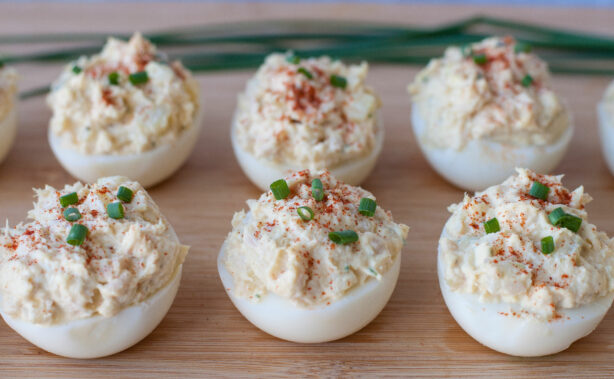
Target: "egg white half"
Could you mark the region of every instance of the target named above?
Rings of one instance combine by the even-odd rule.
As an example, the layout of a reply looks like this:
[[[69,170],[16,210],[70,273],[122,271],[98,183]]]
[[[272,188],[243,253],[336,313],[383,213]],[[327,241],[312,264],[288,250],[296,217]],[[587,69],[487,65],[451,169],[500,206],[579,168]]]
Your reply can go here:
[[[305,343],[320,343],[336,340],[352,334],[369,324],[384,308],[393,292],[399,275],[401,260],[400,253],[388,271],[382,275],[381,280],[372,279],[361,286],[352,290],[342,298],[329,304],[311,308],[304,308],[296,306],[291,301],[271,293],[266,294],[258,303],[233,295],[234,286],[232,277],[223,264],[225,244],[218,255],[218,269],[221,280],[231,300],[237,309],[254,325],[263,331],[278,338],[294,342]]]
[[[14,142],[17,132],[17,111],[16,111],[18,99],[14,98],[13,107],[9,110],[8,114],[0,121],[0,164],[8,154]]]
[[[476,140],[472,139],[460,150],[449,148],[438,148],[426,145],[423,140],[426,124],[420,114],[417,106],[413,104],[411,117],[414,134],[423,153],[432,167],[443,177],[452,184],[462,189],[472,191],[479,191],[503,181],[514,173],[516,167],[524,167],[543,174],[551,172],[562,159],[567,150],[573,134],[573,126],[570,124],[557,141],[545,146],[519,146],[505,145],[497,142],[480,139]]]
[[[84,154],[63,146],[60,139],[52,133],[50,127],[48,133],[48,139],[53,152],[60,163],[71,175],[80,180],[89,183],[95,182],[98,178],[117,175],[127,177],[140,183],[143,187],[148,188],[166,179],[182,166],[193,150],[202,126],[202,104],[192,126],[181,134],[175,142],[162,144],[151,150],[142,153],[110,155],[92,155]]]
[[[245,174],[256,186],[265,191],[269,189],[269,185],[273,182],[285,176],[291,172],[300,171],[309,167],[292,164],[281,164],[262,158],[257,157],[243,149],[238,142],[235,135],[236,131],[237,119],[236,112],[232,122],[231,131],[231,141],[235,155],[241,167]],[[378,126],[375,141],[375,145],[372,150],[367,156],[361,157],[345,162],[333,167],[318,167],[321,169],[326,168],[339,180],[347,184],[356,186],[361,184],[368,176],[374,168],[383,146],[384,138],[384,131],[382,119],[379,111],[377,111],[376,120]]]
[[[108,356],[124,350],[139,342],[152,332],[163,319],[173,302],[179,287],[181,276],[182,266],[179,266],[174,276],[168,284],[146,300],[126,308],[114,316],[110,317],[96,316],[55,325],[41,325],[23,321],[9,316],[0,310],[0,314],[8,325],[28,341],[42,349],[54,354],[71,358],[88,359]]]
[[[561,318],[550,322],[528,317],[517,317],[510,314],[512,310],[518,314],[521,308],[518,304],[500,302],[496,303],[488,303],[480,301],[479,295],[452,291],[444,279],[444,264],[439,249],[438,256],[438,277],[441,290],[446,306],[458,324],[472,337],[480,343],[494,350],[509,355],[527,357],[548,355],[557,353],[566,349],[575,341],[591,333],[598,325],[609,309],[614,299],[614,293],[600,298],[592,303],[575,308],[559,310]]]
[[[606,112],[604,104],[600,103],[597,107],[597,109],[599,124],[600,137],[603,154],[607,163],[608,167],[614,176],[614,120],[611,115]]]

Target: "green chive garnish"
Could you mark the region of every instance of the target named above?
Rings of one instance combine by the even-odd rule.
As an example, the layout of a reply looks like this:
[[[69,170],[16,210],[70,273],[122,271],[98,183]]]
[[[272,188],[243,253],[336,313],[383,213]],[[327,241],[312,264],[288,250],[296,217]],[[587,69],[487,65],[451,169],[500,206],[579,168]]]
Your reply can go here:
[[[313,210],[309,207],[305,206],[302,206],[297,208],[297,212],[300,217],[303,221],[309,221],[313,219],[314,215],[314,214]]]
[[[75,74],[80,74],[82,72],[82,68],[76,65],[75,64],[72,68],[72,72]]]
[[[119,73],[117,72],[111,72],[108,76],[108,80],[111,85],[118,85],[119,83]]]
[[[522,86],[527,87],[528,87],[533,83],[533,79],[531,75],[528,74],[524,76],[521,82]]]
[[[115,219],[123,219],[124,217],[124,210],[123,206],[121,202],[112,202],[114,203],[109,203],[107,206],[107,213],[110,218]]]
[[[530,189],[529,194],[530,195],[538,199],[545,200],[547,199],[550,189],[549,187],[537,181],[534,181]]]
[[[552,225],[566,228],[572,232],[577,233],[582,223],[582,218],[567,213],[560,207],[549,214],[548,217]]]
[[[488,60],[485,54],[477,54],[473,56],[473,59],[476,64],[481,65],[486,64]]]
[[[287,62],[293,64],[299,64],[301,59],[298,56],[294,55],[289,55],[291,56],[287,56],[286,59]]]
[[[498,221],[497,218],[492,218],[484,223],[484,228],[487,234],[499,232],[500,230],[500,226]]]
[[[532,48],[530,44],[522,42],[517,42],[515,46],[514,47],[514,52],[518,54],[519,53],[527,53],[531,52]]]
[[[330,233],[328,235],[330,240],[337,244],[349,244],[358,241],[358,236],[356,232],[352,230],[345,230],[343,231],[328,232]]]
[[[61,196],[59,200],[62,207],[65,207],[69,205],[75,204],[79,201],[78,196],[76,192],[75,192],[62,196]]]
[[[118,190],[117,195],[118,199],[119,199],[126,203],[130,203],[132,201],[133,197],[133,191],[130,189],[126,187],[122,186],[120,186]]]
[[[290,192],[290,190],[288,186],[286,181],[284,179],[280,179],[270,184],[270,188],[276,200],[280,200],[284,199],[289,196]]]
[[[129,76],[129,80],[133,85],[137,85],[142,84],[148,82],[149,78],[147,72],[145,71],[141,71],[139,72],[130,74]]]
[[[64,218],[68,221],[73,222],[78,220],[82,217],[78,209],[74,208],[70,207],[72,208],[67,208],[63,213]]]
[[[74,246],[80,246],[84,241],[88,233],[88,229],[84,225],[78,224],[73,224],[67,238],[66,242]]]
[[[313,75],[306,69],[302,67],[300,67],[297,71],[305,76],[309,79],[313,79]]]
[[[347,85],[347,81],[344,77],[336,75],[335,76],[334,74],[330,76],[330,82],[332,86],[337,87],[343,89],[345,89]]]
[[[548,236],[541,239],[541,249],[543,254],[549,254],[553,252],[555,248],[554,240],[552,236]]]
[[[373,217],[375,213],[376,207],[377,206],[375,201],[369,198],[361,198],[358,211],[363,215],[370,217]]]
[[[324,196],[323,185],[320,179],[313,179],[312,184],[312,194],[313,198],[317,201],[322,201]]]

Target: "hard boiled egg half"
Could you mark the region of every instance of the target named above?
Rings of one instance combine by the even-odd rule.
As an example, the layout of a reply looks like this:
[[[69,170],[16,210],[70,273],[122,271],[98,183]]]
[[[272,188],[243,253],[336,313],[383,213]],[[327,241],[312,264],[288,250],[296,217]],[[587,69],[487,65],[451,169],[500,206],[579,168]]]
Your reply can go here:
[[[15,70],[11,68],[4,68],[0,66],[0,153],[0,163],[4,160],[13,144],[17,133],[17,106],[18,102],[17,91],[17,75]]]

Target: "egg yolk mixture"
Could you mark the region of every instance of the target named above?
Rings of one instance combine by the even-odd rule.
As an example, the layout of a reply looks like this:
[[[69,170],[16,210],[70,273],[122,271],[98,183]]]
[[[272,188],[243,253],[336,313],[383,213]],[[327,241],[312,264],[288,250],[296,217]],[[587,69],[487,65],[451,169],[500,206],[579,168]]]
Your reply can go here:
[[[545,145],[556,141],[569,126],[569,117],[560,99],[550,88],[550,78],[547,64],[511,37],[501,38],[492,38],[464,47],[449,47],[442,58],[432,60],[416,77],[409,89],[415,109],[426,124],[425,134],[419,137],[427,144],[435,147],[461,150],[470,140],[486,139],[512,145]]]
[[[332,60],[328,57],[301,59],[290,54],[271,54],[248,83],[246,90],[239,97],[234,129],[238,142],[242,148],[257,157],[284,164],[293,164],[305,168],[316,169],[331,168],[347,161],[368,155],[374,149],[379,126],[377,122],[376,112],[380,107],[380,101],[371,88],[364,84],[368,68],[367,64],[347,66],[337,60]]]
[[[61,140],[64,147],[86,154],[126,154],[141,153],[174,141],[186,130],[193,127],[199,111],[199,84],[179,62],[167,63],[160,59],[154,46],[137,33],[127,43],[110,37],[101,54],[82,58],[66,66],[59,78],[52,86],[47,102],[53,112],[50,124],[51,132]]]
[[[102,178],[93,185],[73,184],[57,190],[49,186],[36,190],[37,201],[28,215],[30,222],[20,224],[13,228],[6,227],[0,234],[0,292],[3,312],[24,321],[41,324],[55,324],[99,315],[110,317],[127,307],[147,299],[170,282],[185,258],[189,247],[180,244],[172,228],[144,189],[137,183],[121,177]]]
[[[558,310],[580,307],[614,291],[614,242],[589,222],[585,206],[592,198],[580,187],[570,192],[561,183],[562,176],[539,175],[524,169],[517,169],[518,173],[501,184],[477,193],[472,197],[466,195],[462,202],[448,207],[452,214],[445,227],[439,242],[440,263],[444,268],[444,277],[451,290],[479,295],[482,302],[505,302],[517,304],[521,309],[515,316],[551,320],[559,317]]]
[[[242,211],[235,214],[232,221],[233,229],[228,236],[224,246],[223,263],[233,278],[235,295],[257,301],[270,292],[289,300],[299,306],[306,307],[330,303],[342,297],[351,290],[370,280],[380,280],[399,256],[409,229],[406,225],[394,223],[391,213],[376,206],[373,214],[366,215],[359,212],[361,199],[366,198],[375,201],[373,195],[363,189],[340,183],[326,171],[311,172],[307,170],[297,172],[286,178],[289,191],[286,198],[278,200],[272,191],[265,192],[258,200],[248,200],[249,213]],[[318,179],[322,182],[323,198],[319,201],[314,198],[313,179]],[[334,242],[329,233],[340,232],[348,233],[348,240]],[[308,206],[312,213],[304,212],[302,218],[298,212]]]

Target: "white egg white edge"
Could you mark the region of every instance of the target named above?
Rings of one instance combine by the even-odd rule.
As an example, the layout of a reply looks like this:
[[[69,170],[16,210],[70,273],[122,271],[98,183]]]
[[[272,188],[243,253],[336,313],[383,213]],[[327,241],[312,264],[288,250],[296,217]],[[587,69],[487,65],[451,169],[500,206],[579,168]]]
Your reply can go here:
[[[597,110],[599,125],[600,137],[603,154],[609,169],[614,176],[614,120],[611,115],[608,114],[603,103],[599,103],[597,106]]]
[[[164,318],[171,306],[177,293],[180,284],[182,273],[182,265],[180,265],[170,282],[146,300],[128,307],[111,317],[96,316],[55,325],[44,325],[27,322],[12,317],[0,310],[0,313],[7,324],[24,338],[33,344],[46,351],[64,357],[82,359],[90,359],[108,356],[122,351],[138,343],[152,332]]]
[[[235,111],[231,126],[231,141],[235,155],[245,175],[258,187],[264,191],[268,190],[271,183],[283,177],[292,172],[302,170],[308,167],[291,164],[280,164],[264,158],[259,158],[243,149],[236,137],[236,129],[238,121],[238,111]],[[345,162],[333,167],[327,167],[333,176],[344,183],[357,186],[361,184],[373,170],[383,147],[385,133],[381,111],[376,112],[377,133],[375,137],[375,144],[372,150],[368,155]]]
[[[222,283],[232,302],[242,315],[256,327],[269,334],[281,339],[299,343],[323,343],[343,338],[358,331],[370,323],[382,311],[395,289],[401,266],[401,251],[387,272],[382,275],[380,280],[373,278],[364,284],[352,290],[340,299],[333,302],[329,305],[324,305],[311,308],[304,308],[297,306],[289,300],[271,293],[264,294],[260,302],[255,302],[233,295],[234,287],[232,275],[227,271],[223,262],[225,243],[221,249],[217,259],[219,273]]]
[[[500,183],[515,173],[515,167],[527,168],[541,174],[548,174],[560,163],[566,152],[572,137],[574,128],[570,117],[569,125],[558,140],[551,144],[542,146],[507,146],[498,142],[479,139],[470,140],[460,151],[450,148],[440,148],[428,146],[424,141],[423,135],[426,127],[426,123],[419,113],[418,106],[414,103],[412,107],[411,118],[413,131],[419,146],[430,165],[445,179],[459,188],[470,191],[479,191]]]
[[[63,145],[61,140],[48,127],[48,135],[49,143],[54,154],[64,169],[74,177],[88,183],[95,182],[98,178],[117,175],[127,177],[138,182],[145,188],[151,187],[161,182],[169,177],[183,165],[195,147],[202,125],[203,111],[202,102],[199,97],[199,109],[192,126],[180,134],[176,141],[163,144],[151,150],[135,154],[97,155],[84,154]]]
[[[521,308],[519,304],[501,302],[493,303],[482,302],[477,294],[464,293],[451,290],[444,277],[444,265],[440,248],[438,248],[438,277],[441,291],[446,305],[453,317],[466,333],[480,343],[498,352],[514,356],[529,357],[551,355],[565,350],[575,341],[590,334],[599,324],[611,306],[614,299],[614,293],[602,297],[589,304],[575,308],[557,310],[562,318],[550,322],[531,317],[523,316],[519,317],[511,315],[510,311],[519,312]],[[444,230],[442,237],[446,235]]]
[[[17,106],[18,100],[15,96],[13,103],[13,106],[5,116],[0,122],[0,162],[1,164],[8,154],[13,144],[16,137],[17,131]]]

